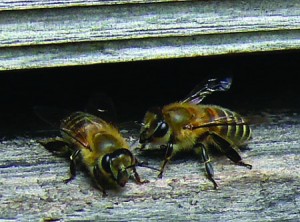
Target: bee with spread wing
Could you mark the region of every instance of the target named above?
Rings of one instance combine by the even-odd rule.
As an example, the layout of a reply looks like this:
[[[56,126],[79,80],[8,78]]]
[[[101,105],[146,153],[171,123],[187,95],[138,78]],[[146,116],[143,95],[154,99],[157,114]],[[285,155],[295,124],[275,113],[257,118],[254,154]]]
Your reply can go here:
[[[185,150],[192,150],[203,159],[206,171],[207,178],[213,183],[215,190],[218,186],[214,179],[214,172],[207,150],[210,145],[214,145],[225,155],[236,164],[252,169],[251,165],[243,162],[241,157],[238,152],[237,148],[247,143],[251,138],[251,129],[245,119],[237,113],[228,109],[214,105],[204,105],[200,103],[204,98],[214,92],[223,91],[227,91],[230,87],[232,82],[231,78],[220,79],[216,78],[212,78],[207,80],[204,84],[197,85],[195,89],[191,91],[189,95],[181,101],[166,105],[162,108],[156,107],[148,110],[145,115],[140,134],[140,141],[142,148],[147,144],[158,144],[166,147],[166,153],[159,175],[161,179],[166,165],[169,161],[178,151]]]

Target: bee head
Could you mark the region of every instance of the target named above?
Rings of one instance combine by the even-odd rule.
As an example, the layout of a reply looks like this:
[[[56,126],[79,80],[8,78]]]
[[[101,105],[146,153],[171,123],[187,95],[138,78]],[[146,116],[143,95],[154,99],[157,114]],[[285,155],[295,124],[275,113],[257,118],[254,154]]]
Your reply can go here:
[[[132,154],[128,149],[124,148],[120,148],[120,149],[114,151],[114,152],[107,154],[103,157],[101,162],[103,170],[109,174],[110,174],[112,178],[119,186],[124,187],[128,181],[130,174],[128,170],[133,167],[135,163],[135,159]]]
[[[169,126],[164,119],[161,109],[159,107],[156,107],[149,109],[145,115],[144,120],[144,122],[141,129],[140,138],[139,142],[142,144],[151,143],[163,143],[167,142],[170,136],[170,133]]]

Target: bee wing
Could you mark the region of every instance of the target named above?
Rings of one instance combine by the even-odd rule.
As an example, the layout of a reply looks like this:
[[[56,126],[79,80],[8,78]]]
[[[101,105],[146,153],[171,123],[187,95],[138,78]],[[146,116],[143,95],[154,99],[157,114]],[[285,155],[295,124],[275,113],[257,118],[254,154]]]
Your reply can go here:
[[[98,124],[102,125],[107,123],[99,117],[93,115],[88,113],[82,112],[75,112],[65,118],[61,121],[61,127],[63,127],[67,128],[76,126],[77,128],[81,128],[88,124]]]
[[[215,122],[215,124],[220,125],[224,125],[222,124],[229,125],[245,125],[249,123],[243,118],[239,117],[238,117],[231,115],[233,116],[220,117],[215,119],[217,120],[211,122]]]
[[[37,105],[33,107],[33,111],[37,117],[46,123],[50,126],[54,128],[59,128],[61,119],[66,118],[70,113],[69,111],[64,109],[64,108],[59,107],[45,106],[39,105]]]
[[[226,125],[248,125],[249,123],[243,118],[241,118],[233,116],[225,116],[223,117],[219,117],[209,122],[201,123],[201,121],[200,121],[196,123],[192,123],[192,125],[190,126],[186,126],[186,128],[191,128],[192,130],[195,129],[207,127],[219,126]]]
[[[60,129],[62,133],[63,134],[64,134],[71,138],[77,143],[83,147],[86,147],[84,148],[90,149],[90,148],[86,139],[87,138],[85,132],[83,131],[79,131],[75,136],[74,133],[72,131],[66,128],[62,128]]]
[[[189,102],[194,104],[198,104],[208,95],[212,94],[213,92],[220,91],[227,91],[230,87],[232,82],[232,78],[231,77],[227,77],[223,79],[215,78],[209,78],[205,81],[197,85],[189,94],[185,99],[180,102],[185,103]]]
[[[76,112],[61,121],[61,126],[60,128],[62,133],[73,139],[76,142],[82,146],[86,148],[90,149],[89,144],[87,140],[87,135],[86,126],[92,124],[97,126],[101,129],[104,124],[108,124],[105,121],[100,118],[90,114],[82,112]]]
[[[117,120],[117,113],[115,105],[111,97],[103,93],[97,92],[99,93],[93,93],[93,95],[89,97],[88,101],[85,107],[84,111],[88,113],[104,119],[109,122],[116,122]]]
[[[91,114],[82,112],[81,115],[82,115],[85,122],[85,124],[90,124],[90,123],[98,125],[102,125],[107,124],[104,120],[97,116],[95,116]]]

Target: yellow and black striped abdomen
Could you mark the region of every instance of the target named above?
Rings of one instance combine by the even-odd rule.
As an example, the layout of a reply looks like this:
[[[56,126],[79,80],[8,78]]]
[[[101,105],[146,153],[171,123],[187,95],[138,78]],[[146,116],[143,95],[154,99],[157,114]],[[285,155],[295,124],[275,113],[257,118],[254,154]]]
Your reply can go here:
[[[251,129],[248,124],[242,116],[237,113],[221,107],[215,106],[206,106],[202,108],[207,118],[207,126],[210,132],[213,132],[236,145],[241,145],[247,141],[251,138]]]

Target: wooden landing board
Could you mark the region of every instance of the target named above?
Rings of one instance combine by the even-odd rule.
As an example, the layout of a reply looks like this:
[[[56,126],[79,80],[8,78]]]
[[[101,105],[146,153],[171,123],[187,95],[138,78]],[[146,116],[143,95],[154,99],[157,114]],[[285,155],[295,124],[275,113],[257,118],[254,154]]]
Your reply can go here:
[[[151,183],[139,186],[132,182],[128,183],[125,188],[117,192],[109,191],[107,198],[102,198],[102,194],[94,187],[92,182],[84,172],[79,170],[77,178],[69,184],[65,184],[61,181],[68,175],[69,165],[65,159],[53,156],[36,142],[36,137],[24,137],[12,139],[2,139],[0,145],[1,154],[0,165],[0,203],[1,207],[0,220],[33,221],[53,220],[64,221],[74,220],[109,221],[168,221],[172,219],[187,221],[300,221],[300,215],[300,127],[300,112],[279,112],[269,113],[272,118],[272,122],[262,125],[253,127],[254,136],[248,147],[252,149],[241,153],[244,161],[253,165],[252,170],[233,165],[230,161],[222,157],[213,157],[216,181],[220,184],[220,190],[213,190],[212,185],[204,176],[203,166],[195,160],[188,160],[183,157],[173,161],[167,168],[163,179],[156,179],[157,173],[146,169],[138,169],[141,177],[149,179]],[[126,137],[133,136],[137,139],[137,130],[129,128],[121,130]],[[161,162],[162,156],[148,158],[150,165],[158,166]],[[146,156],[139,153],[138,158],[146,160]]]

